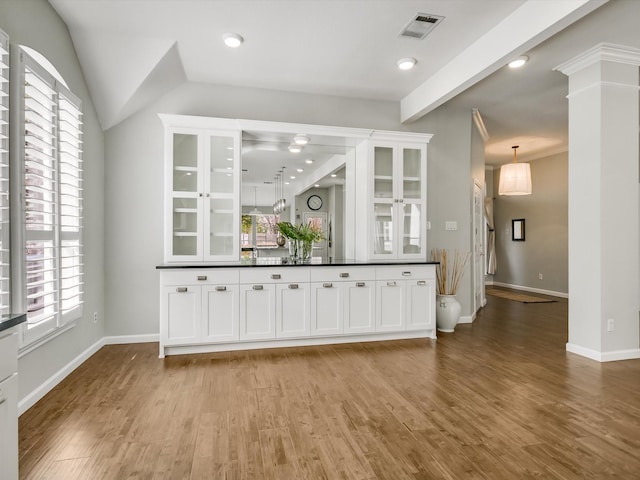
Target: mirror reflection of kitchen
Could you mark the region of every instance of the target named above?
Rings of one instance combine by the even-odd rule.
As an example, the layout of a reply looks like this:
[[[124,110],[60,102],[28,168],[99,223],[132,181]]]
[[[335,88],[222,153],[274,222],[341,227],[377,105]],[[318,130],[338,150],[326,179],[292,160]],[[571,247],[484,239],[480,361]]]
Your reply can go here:
[[[242,142],[242,196],[241,249],[243,258],[274,257],[288,257],[288,245],[278,232],[277,222],[288,221],[295,224],[310,223],[321,230],[324,240],[314,243],[312,257],[325,259],[329,258],[344,259],[345,164],[355,159],[355,140],[343,137],[317,136],[309,135],[299,151],[292,147],[295,135],[283,133],[244,131]]]

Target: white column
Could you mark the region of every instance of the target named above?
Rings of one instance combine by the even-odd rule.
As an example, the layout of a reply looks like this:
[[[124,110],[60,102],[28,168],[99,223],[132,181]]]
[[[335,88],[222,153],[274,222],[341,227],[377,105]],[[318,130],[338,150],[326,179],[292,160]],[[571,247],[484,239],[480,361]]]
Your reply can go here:
[[[640,358],[639,322],[640,298],[639,121],[639,80],[640,50],[612,44],[601,44],[555,68],[569,77],[569,336],[566,350],[600,361]]]

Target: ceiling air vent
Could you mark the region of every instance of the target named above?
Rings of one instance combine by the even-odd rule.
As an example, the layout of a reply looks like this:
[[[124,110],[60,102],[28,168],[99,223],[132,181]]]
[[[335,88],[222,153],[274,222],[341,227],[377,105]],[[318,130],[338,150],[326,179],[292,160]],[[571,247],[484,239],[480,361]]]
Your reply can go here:
[[[443,16],[431,15],[429,14],[417,13],[408,24],[404,27],[400,33],[400,36],[418,39],[422,39],[435,28],[435,26],[441,22],[444,18]]]

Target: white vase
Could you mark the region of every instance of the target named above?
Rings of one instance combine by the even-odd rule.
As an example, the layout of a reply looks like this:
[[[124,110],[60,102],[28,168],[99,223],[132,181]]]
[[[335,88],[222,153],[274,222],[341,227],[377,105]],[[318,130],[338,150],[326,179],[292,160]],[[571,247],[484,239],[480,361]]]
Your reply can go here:
[[[453,332],[459,320],[461,312],[461,305],[457,300],[454,295],[444,295],[436,294],[436,320],[437,330],[443,332],[448,333]]]

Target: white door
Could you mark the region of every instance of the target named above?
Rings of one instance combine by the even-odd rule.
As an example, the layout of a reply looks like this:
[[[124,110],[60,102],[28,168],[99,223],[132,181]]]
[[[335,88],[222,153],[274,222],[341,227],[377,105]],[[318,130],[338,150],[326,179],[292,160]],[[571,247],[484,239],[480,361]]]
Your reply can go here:
[[[406,303],[405,281],[376,281],[376,332],[393,331],[405,330]]]
[[[431,329],[435,328],[435,305],[433,301],[435,297],[435,280],[412,280],[407,282],[407,330],[427,329]]]
[[[239,338],[239,285],[219,285],[202,287],[202,310],[204,314],[204,319],[202,336],[203,342],[216,342],[237,341]]]
[[[275,338],[275,304],[276,296],[274,284],[258,284],[254,285],[240,285],[240,340],[265,339],[271,339]]]
[[[312,283],[312,292],[311,335],[335,335],[343,333],[343,296],[344,292],[339,283],[327,282]]]
[[[290,284],[280,284],[276,285],[276,337],[280,338],[309,336],[310,332],[310,285],[307,283],[292,283]]]
[[[473,199],[473,270],[474,311],[475,313],[483,306],[485,297],[484,290],[484,225],[483,202],[484,202],[482,188],[478,184],[474,182]]]
[[[375,331],[375,282],[370,281],[368,282],[363,281],[359,282],[346,282],[343,288],[344,292],[344,333],[354,334],[361,333],[366,333]]]
[[[172,286],[163,288],[162,295],[163,302],[161,315],[162,321],[161,337],[163,345],[179,345],[199,343],[201,338],[201,287],[197,286]]]

